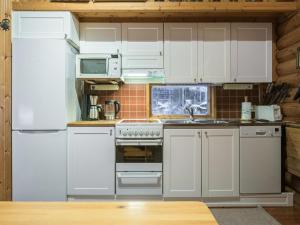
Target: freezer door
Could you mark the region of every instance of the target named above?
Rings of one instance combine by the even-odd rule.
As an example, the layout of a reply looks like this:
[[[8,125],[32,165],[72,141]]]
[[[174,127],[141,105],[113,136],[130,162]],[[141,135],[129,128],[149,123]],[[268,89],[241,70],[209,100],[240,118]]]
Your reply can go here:
[[[12,76],[12,126],[13,130],[58,130],[66,128],[66,90],[65,86],[66,80],[65,68],[66,48],[66,40],[35,39],[13,39],[13,53]]]
[[[13,131],[12,139],[13,143],[12,155],[13,183],[13,201],[66,201],[66,131],[41,131],[43,132],[29,131],[23,132],[17,131]]]

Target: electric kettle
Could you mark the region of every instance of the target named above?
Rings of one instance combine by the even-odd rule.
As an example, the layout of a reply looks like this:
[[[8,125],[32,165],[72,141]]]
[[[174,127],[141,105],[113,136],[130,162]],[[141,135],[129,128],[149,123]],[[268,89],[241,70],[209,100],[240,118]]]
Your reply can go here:
[[[104,116],[105,114],[105,119],[108,120],[113,120],[117,118],[117,114],[119,113],[121,107],[119,102],[115,100],[106,100],[105,103],[105,112]]]

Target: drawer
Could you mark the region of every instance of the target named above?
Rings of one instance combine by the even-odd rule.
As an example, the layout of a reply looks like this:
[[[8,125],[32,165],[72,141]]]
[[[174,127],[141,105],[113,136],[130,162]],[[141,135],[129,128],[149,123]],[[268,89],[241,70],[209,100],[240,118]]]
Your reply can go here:
[[[142,196],[151,195],[156,195],[154,196],[162,195],[162,172],[117,172],[116,177],[116,194],[119,195],[138,195]]]

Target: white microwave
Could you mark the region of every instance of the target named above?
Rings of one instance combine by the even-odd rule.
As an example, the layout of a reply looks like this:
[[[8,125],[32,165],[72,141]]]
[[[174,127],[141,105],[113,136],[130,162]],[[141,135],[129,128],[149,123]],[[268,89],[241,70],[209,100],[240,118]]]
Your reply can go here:
[[[114,78],[120,78],[121,76],[121,55],[119,54],[80,54],[76,56],[76,78],[83,79],[93,79]]]

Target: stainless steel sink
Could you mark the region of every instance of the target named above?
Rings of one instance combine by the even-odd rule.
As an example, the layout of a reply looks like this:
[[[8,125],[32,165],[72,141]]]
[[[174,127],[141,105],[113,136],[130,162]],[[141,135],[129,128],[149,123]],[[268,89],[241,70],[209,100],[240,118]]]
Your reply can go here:
[[[193,119],[195,120],[187,119],[165,119],[167,120],[162,120],[163,123],[168,124],[206,124],[208,125],[213,124],[211,125],[218,124],[227,124],[231,122],[224,120],[202,119]]]

